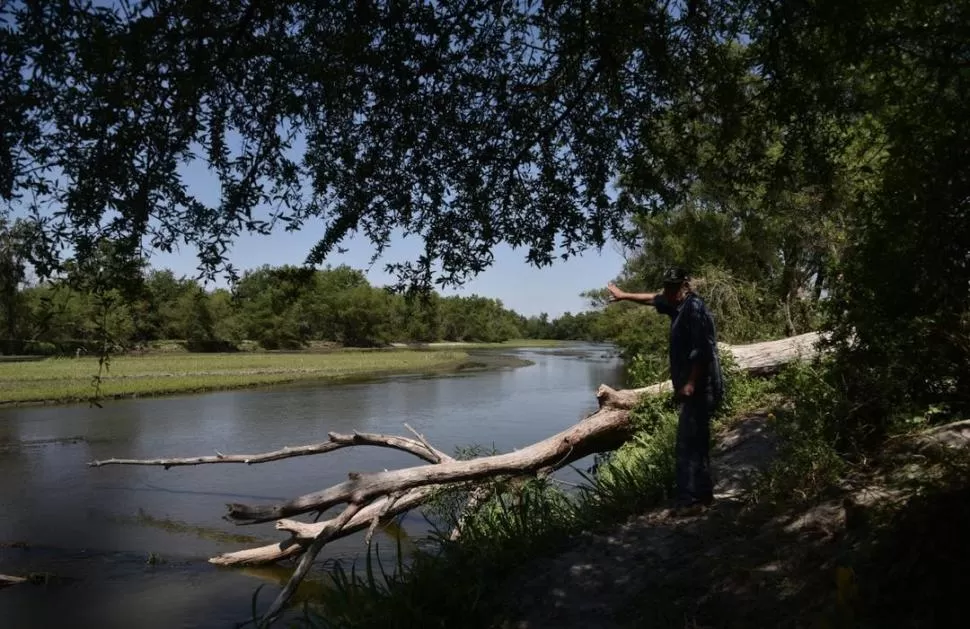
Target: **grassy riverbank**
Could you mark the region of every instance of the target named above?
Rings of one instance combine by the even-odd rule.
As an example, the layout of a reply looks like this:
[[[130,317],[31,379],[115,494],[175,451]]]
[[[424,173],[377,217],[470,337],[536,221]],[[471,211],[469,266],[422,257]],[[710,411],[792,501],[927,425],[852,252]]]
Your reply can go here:
[[[421,342],[407,343],[403,342],[391,343],[389,349],[450,350],[554,348],[566,347],[571,341],[548,339],[510,339],[502,342],[459,342],[445,341],[425,343]],[[386,351],[387,347],[374,347],[370,348],[348,347],[331,341],[310,341],[300,349],[272,350],[281,353],[315,353],[372,352]],[[153,340],[132,353],[148,354],[181,354],[190,353],[185,340],[177,339]],[[249,340],[238,343],[234,349],[246,353],[265,353],[270,350],[262,349],[257,342]],[[0,363],[4,357],[0,355]]]
[[[469,361],[466,352],[454,350],[424,351],[396,349],[388,351],[348,350],[326,353],[268,353],[121,355],[112,357],[108,368],[101,373],[100,396],[106,398],[138,397],[219,390],[316,380],[335,381],[409,373],[430,373],[457,369]],[[90,399],[94,393],[93,379],[98,373],[98,358],[82,357],[0,363],[0,405],[77,402]]]

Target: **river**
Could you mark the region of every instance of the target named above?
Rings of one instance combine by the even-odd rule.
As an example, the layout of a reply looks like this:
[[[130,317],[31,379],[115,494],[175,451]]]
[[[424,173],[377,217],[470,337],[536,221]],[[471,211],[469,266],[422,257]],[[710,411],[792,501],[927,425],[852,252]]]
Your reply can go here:
[[[150,399],[110,401],[100,409],[82,405],[4,409],[0,420],[0,574],[49,573],[58,577],[47,585],[0,588],[0,629],[27,629],[57,627],[226,629],[248,618],[252,594],[261,585],[260,601],[268,604],[288,575],[284,569],[221,569],[205,562],[212,555],[283,539],[270,524],[237,526],[222,519],[225,502],[265,503],[283,500],[345,480],[347,471],[377,471],[420,463],[409,455],[381,448],[362,447],[252,466],[232,464],[174,468],[130,466],[86,467],[88,461],[113,457],[140,458],[257,452],[325,440],[328,431],[407,434],[403,422],[424,434],[432,444],[450,454],[458,446],[476,445],[507,451],[533,443],[571,425],[596,408],[594,393],[598,384],[622,385],[622,367],[610,346],[574,344],[565,349],[519,350],[510,353],[533,362],[529,366],[438,377],[399,377],[369,383],[291,386]],[[330,544],[320,557],[351,561],[363,551],[362,533]],[[419,513],[404,520],[404,531],[420,536],[427,526]],[[385,535],[377,541],[390,549],[395,543]]]

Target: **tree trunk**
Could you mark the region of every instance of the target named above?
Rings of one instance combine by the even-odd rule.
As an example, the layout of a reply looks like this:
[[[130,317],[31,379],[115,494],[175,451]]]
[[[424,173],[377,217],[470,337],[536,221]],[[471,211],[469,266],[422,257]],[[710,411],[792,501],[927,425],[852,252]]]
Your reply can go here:
[[[796,360],[811,358],[817,354],[817,344],[823,336],[815,332],[779,340],[747,345],[733,346],[720,343],[720,353],[729,352],[737,364],[739,368],[753,375],[765,376],[775,373],[785,365]],[[668,380],[645,388],[625,390],[616,390],[606,385],[601,385],[596,394],[601,407],[607,407],[630,410],[642,396],[673,392],[672,382]]]

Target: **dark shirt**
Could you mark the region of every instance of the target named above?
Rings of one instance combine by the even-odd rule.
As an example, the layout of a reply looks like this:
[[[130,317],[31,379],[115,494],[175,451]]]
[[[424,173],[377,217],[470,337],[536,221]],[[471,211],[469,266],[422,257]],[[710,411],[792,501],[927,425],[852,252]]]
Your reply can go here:
[[[723,398],[723,376],[719,362],[716,327],[713,319],[702,299],[691,292],[678,307],[672,307],[662,294],[654,299],[654,306],[659,313],[668,315],[671,319],[671,328],[669,348],[670,374],[674,388],[678,391],[687,383],[694,363],[700,360],[705,366],[702,378],[695,385],[695,396],[702,396],[717,406]]]

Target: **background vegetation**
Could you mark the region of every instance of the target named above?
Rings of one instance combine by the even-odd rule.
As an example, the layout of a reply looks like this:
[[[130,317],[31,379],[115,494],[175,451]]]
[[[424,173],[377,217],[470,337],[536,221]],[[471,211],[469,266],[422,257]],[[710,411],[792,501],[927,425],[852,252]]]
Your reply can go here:
[[[70,278],[24,285],[24,267],[10,252],[0,251],[0,273],[6,272],[8,288],[3,304],[0,354],[74,354],[79,348],[86,353],[100,353],[105,338],[116,349],[165,348],[159,341],[177,340],[191,351],[233,351],[254,343],[265,349],[298,349],[319,342],[352,347],[373,347],[395,342],[435,342],[439,341],[495,343],[512,339],[554,339],[603,340],[598,313],[565,314],[552,320],[545,314],[527,318],[505,307],[500,300],[477,296],[443,297],[434,292],[411,297],[370,285],[362,272],[344,266],[316,271],[294,266],[264,267],[244,273],[231,289],[206,290],[195,280],[176,277],[170,270],[141,270],[123,289],[94,290]]]

